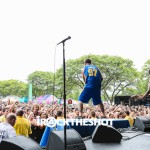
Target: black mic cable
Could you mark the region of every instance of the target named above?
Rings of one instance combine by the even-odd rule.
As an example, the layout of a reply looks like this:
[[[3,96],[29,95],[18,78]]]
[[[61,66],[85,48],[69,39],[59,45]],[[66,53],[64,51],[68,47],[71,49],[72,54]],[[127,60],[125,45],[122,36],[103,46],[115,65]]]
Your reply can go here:
[[[53,73],[54,71],[53,78],[53,103],[54,105],[54,101],[55,89],[55,76],[56,76],[55,72],[56,66],[55,67],[56,61],[55,62],[56,58],[56,49],[57,45],[55,46],[54,57],[54,66],[53,70],[54,68]],[[53,109],[52,111],[52,117],[53,115]]]

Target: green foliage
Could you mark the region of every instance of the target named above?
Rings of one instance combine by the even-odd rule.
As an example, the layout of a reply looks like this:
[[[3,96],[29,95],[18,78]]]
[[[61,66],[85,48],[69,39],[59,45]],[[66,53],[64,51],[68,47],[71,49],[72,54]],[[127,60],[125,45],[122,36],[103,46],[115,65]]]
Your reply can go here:
[[[90,58],[93,64],[97,66],[100,70],[102,74],[104,79],[102,83],[102,99],[107,100],[113,101],[115,96],[120,95],[133,95],[145,93],[147,89],[147,83],[149,79],[148,71],[150,68],[150,60],[146,61],[143,67],[141,72],[138,72],[131,60],[122,58],[118,56],[100,55],[96,55],[88,54],[90,55],[85,55],[77,59],[68,60],[66,63],[66,90],[67,98],[77,99],[84,86],[84,83],[81,74],[81,70],[84,66],[84,61],[86,58]],[[63,98],[64,87],[63,86],[63,67],[58,68],[55,73],[49,72],[36,71],[30,74],[27,79],[28,83],[27,84],[16,80],[12,80],[0,81],[0,95],[4,97],[9,95],[24,96],[28,96],[28,86],[31,82],[33,88],[32,92],[35,97],[42,95],[54,94],[57,98]]]
[[[132,66],[134,66],[132,61],[131,60],[122,58],[118,56],[111,56],[106,55],[102,56],[99,56],[99,64],[96,65],[101,69],[104,79],[102,86],[102,93],[105,99],[110,100],[111,102],[115,99],[113,98],[119,94],[121,94],[126,93],[125,95],[128,93],[124,92],[129,90],[130,88],[135,86],[137,82],[138,73],[136,69]]]
[[[10,95],[21,96],[19,97],[23,96],[27,96],[28,94],[27,84],[24,83],[20,81],[16,80],[7,80],[3,81],[0,81],[0,95],[4,97]]]
[[[54,81],[55,84],[54,89],[55,93],[54,91],[55,94],[54,95],[59,98],[63,98],[63,71],[62,67],[56,71]]]
[[[147,89],[148,83],[150,79],[149,75],[150,65],[150,59],[148,60],[144,63],[144,64],[142,68],[142,72],[141,70],[138,84],[137,88],[138,86],[138,93],[140,94],[144,94]]]
[[[53,82],[54,74],[50,72],[35,71],[34,73],[33,71],[33,73],[29,75],[27,80],[30,84],[31,81],[33,88],[33,94],[36,98],[36,96],[44,95],[53,94]]]
[[[74,60],[68,60],[66,63],[66,77],[67,87],[66,89],[68,97],[74,93],[81,93],[78,91],[81,91],[84,85],[81,75],[81,68],[85,67],[84,66],[84,61],[86,58],[90,58],[92,60],[93,64],[100,68],[102,74],[104,78],[104,80],[102,84],[102,96],[106,99],[112,101],[116,95],[120,94],[132,87],[137,83],[137,79],[138,75],[139,75],[137,71],[133,66],[134,66],[132,61],[128,59],[124,59],[120,57],[116,56],[100,55],[93,55],[89,54],[91,55],[86,55]],[[59,74],[59,79],[60,81],[63,80],[62,75],[60,76]],[[58,71],[62,70],[62,68]]]

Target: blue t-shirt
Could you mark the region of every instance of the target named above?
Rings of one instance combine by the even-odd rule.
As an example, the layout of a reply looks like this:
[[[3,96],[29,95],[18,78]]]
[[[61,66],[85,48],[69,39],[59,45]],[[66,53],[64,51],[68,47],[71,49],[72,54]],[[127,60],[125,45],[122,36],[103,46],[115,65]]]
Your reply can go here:
[[[100,71],[96,66],[92,65],[86,65],[84,68],[85,83],[85,87],[92,88],[96,88],[97,89],[101,88],[102,77]]]

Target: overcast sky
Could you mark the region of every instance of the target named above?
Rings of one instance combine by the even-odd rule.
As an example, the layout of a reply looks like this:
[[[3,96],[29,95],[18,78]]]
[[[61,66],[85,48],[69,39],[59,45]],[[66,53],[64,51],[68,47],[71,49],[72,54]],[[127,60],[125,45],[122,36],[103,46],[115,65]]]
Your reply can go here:
[[[101,54],[115,55],[133,60],[135,67],[139,70],[150,57],[150,0],[74,0],[1,0],[0,3],[0,80],[16,79],[24,82],[29,74],[35,71],[54,71],[54,52],[56,47],[56,69],[62,64],[62,44],[56,46],[56,44],[71,35],[71,40],[66,41],[65,52],[66,50],[66,60],[71,59],[78,58],[83,55],[90,54]]]

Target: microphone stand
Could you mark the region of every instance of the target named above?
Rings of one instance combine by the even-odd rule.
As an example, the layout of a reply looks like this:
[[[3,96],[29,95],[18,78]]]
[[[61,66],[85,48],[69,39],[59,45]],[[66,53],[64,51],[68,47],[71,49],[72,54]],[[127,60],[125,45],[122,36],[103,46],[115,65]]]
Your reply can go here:
[[[65,40],[63,43],[63,76],[64,90],[64,97],[63,95],[64,101],[64,116],[65,120],[64,133],[64,149],[67,150],[67,141],[66,128],[67,130],[66,121],[66,72],[65,57]]]
[[[57,44],[58,45],[61,43],[63,43],[63,76],[64,90],[64,96],[63,94],[64,102],[64,117],[65,121],[64,130],[64,149],[67,150],[67,136],[66,131],[67,127],[66,122],[66,74],[65,69],[66,71],[65,58],[65,41],[69,40],[70,39],[72,38],[69,36],[67,38]]]

